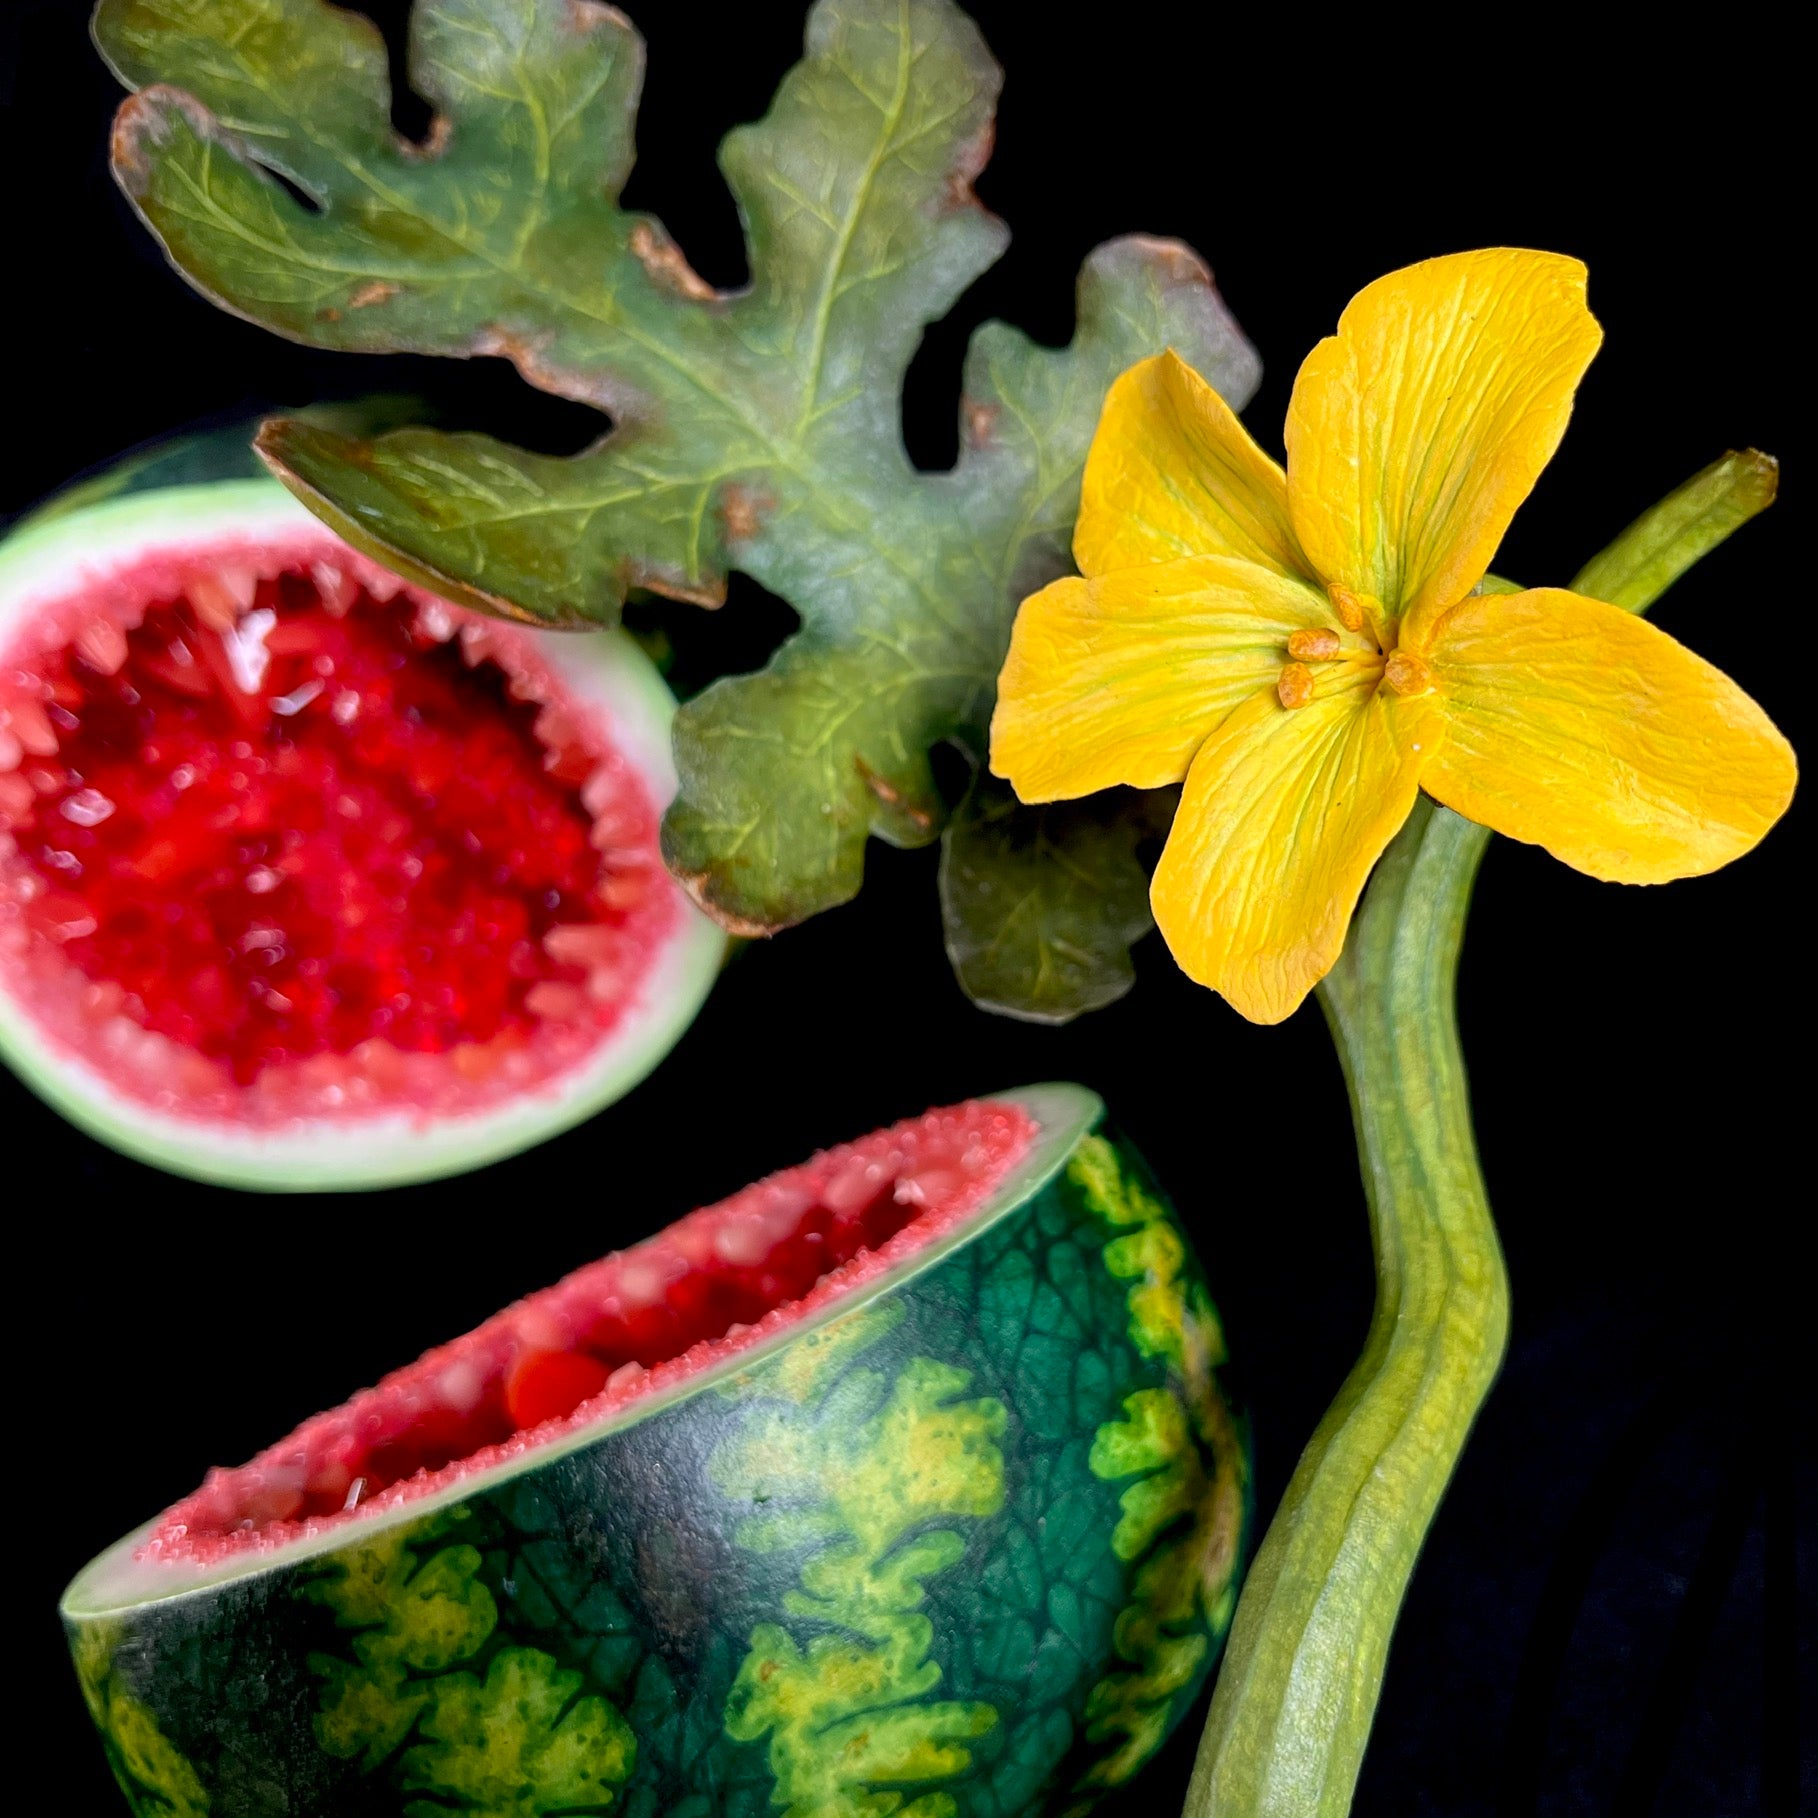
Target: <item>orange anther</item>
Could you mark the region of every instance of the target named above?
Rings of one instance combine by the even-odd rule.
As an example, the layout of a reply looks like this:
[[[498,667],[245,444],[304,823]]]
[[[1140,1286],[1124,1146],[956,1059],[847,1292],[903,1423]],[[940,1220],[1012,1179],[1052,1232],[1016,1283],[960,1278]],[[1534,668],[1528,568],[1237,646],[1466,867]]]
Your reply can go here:
[[[1397,650],[1389,656],[1384,668],[1384,680],[1391,689],[1405,697],[1431,691],[1435,685],[1431,671],[1421,658],[1408,652]]]
[[[1329,599],[1335,612],[1346,629],[1353,632],[1359,632],[1364,628],[1366,617],[1366,605],[1375,603],[1353,591],[1334,583],[1327,590]]]
[[[1290,634],[1287,647],[1291,658],[1320,660],[1336,657],[1341,647],[1339,634],[1328,628],[1296,630]]]
[[[1290,710],[1302,707],[1314,696],[1314,678],[1312,673],[1303,663],[1291,662],[1283,666],[1278,677],[1276,690],[1282,706]]]

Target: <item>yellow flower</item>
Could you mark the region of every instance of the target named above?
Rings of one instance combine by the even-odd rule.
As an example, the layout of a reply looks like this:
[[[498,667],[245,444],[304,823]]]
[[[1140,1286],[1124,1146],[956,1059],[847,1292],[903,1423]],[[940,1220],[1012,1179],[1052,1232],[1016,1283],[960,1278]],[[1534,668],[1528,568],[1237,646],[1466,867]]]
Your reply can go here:
[[[1436,259],[1390,275],[1361,291],[1298,373],[1286,424],[1287,472],[1260,451],[1219,396],[1171,352],[1136,366],[1112,386],[1087,464],[1074,550],[1084,577],[1059,580],[1022,603],[1001,677],[990,761],[1027,802],[1077,797],[1113,784],[1186,786],[1151,892],[1157,922],[1181,967],[1259,1023],[1284,1019],[1335,962],[1364,880],[1422,790],[1465,815],[1602,879],[1647,883],[1714,870],[1752,847],[1789,804],[1796,774],[1793,752],[1759,707],[1724,675],[1653,626],[1615,607],[1559,589],[1476,593],[1506,528],[1562,437],[1575,389],[1602,336],[1584,301],[1585,267],[1560,255],[1495,249]]]

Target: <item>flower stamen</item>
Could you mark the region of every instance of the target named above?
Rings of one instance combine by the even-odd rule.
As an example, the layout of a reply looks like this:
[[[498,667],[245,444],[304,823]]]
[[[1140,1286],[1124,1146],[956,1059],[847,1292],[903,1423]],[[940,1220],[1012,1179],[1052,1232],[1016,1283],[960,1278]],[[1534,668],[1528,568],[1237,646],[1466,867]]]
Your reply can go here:
[[[1381,608],[1379,602],[1335,583],[1327,587],[1328,598],[1344,629],[1355,633],[1363,631],[1367,618],[1381,618]]]
[[[1431,671],[1422,659],[1406,651],[1395,650],[1384,664],[1383,679],[1392,690],[1403,696],[1413,696],[1431,691],[1436,685]]]
[[[1291,710],[1305,706],[1314,697],[1314,676],[1304,663],[1291,662],[1283,666],[1277,680],[1276,691],[1282,707]]]
[[[1290,656],[1296,659],[1319,660],[1335,658],[1341,647],[1339,634],[1329,628],[1297,629],[1289,635],[1287,646]]]

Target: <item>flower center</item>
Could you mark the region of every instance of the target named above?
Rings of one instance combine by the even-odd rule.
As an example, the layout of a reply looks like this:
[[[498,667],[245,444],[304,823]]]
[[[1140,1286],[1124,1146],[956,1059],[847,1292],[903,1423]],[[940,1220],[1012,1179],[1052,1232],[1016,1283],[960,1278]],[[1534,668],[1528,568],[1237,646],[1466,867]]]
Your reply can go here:
[[[1376,669],[1381,665],[1382,615],[1378,602],[1338,586],[1328,588],[1328,597],[1345,630],[1353,634],[1363,633],[1376,647],[1347,646],[1341,632],[1328,626],[1297,628],[1287,638],[1287,661],[1278,674],[1275,691],[1283,709],[1299,709],[1315,698],[1317,677],[1309,665],[1342,660]]]
[[[1326,589],[1331,606],[1347,632],[1366,635],[1376,648],[1346,647],[1342,634],[1328,626],[1301,628],[1288,634],[1286,662],[1277,676],[1276,692],[1283,709],[1293,710],[1305,706],[1316,694],[1316,675],[1308,665],[1342,659],[1368,666],[1392,692],[1405,697],[1428,693],[1437,685],[1430,669],[1421,657],[1398,646],[1395,640],[1400,626],[1385,613],[1380,601],[1335,584]]]

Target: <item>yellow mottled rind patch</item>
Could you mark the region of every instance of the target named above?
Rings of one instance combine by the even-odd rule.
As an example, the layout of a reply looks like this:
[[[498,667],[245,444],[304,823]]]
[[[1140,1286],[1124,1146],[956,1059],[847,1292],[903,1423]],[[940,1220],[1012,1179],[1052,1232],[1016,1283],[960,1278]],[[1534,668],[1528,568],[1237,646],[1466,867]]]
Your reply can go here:
[[[1123,1416],[1098,1428],[1088,1463],[1102,1480],[1136,1479],[1123,1492],[1112,1547],[1119,1559],[1138,1563],[1129,1601],[1116,1618],[1113,1643],[1128,1668],[1101,1678],[1087,1697],[1086,1738],[1101,1753],[1077,1784],[1085,1792],[1122,1784],[1150,1757],[1168,1732],[1173,1698],[1191,1686],[1216,1636],[1224,1634],[1234,1609],[1247,1503],[1247,1465],[1236,1423],[1215,1376],[1226,1355],[1222,1327],[1203,1285],[1190,1272],[1186,1247],[1167,1207],[1127,1170],[1115,1145],[1100,1135],[1083,1138],[1066,1172],[1088,1209],[1116,1232],[1101,1253],[1108,1272],[1125,1283],[1130,1336],[1140,1355],[1168,1363],[1170,1386],[1138,1390],[1123,1401]]]
[[[728,1394],[743,1395],[753,1383],[761,1383],[761,1393],[802,1406],[808,1404],[846,1364],[881,1340],[901,1322],[905,1309],[900,1301],[886,1300],[856,1309],[802,1335],[755,1371],[743,1373],[728,1384]]]
[[[632,1772],[637,1748],[633,1732],[609,1699],[583,1691],[585,1679],[536,1648],[492,1645],[500,1618],[495,1598],[479,1577],[482,1555],[468,1544],[444,1544],[431,1553],[406,1530],[339,1555],[307,1591],[354,1634],[351,1660],[319,1654],[310,1663],[325,1682],[315,1728],[323,1749],[341,1759],[358,1759],[363,1771],[387,1770],[406,1800],[403,1818],[431,1818],[452,1809],[486,1814],[488,1818],[543,1818],[552,1811],[603,1811]]]
[[[887,1304],[855,1313],[807,1339],[757,1375],[758,1408],[712,1459],[712,1480],[727,1496],[765,1511],[744,1519],[734,1535],[738,1545],[757,1554],[813,1547],[784,1611],[805,1624],[806,1644],[779,1623],[757,1625],[726,1704],[725,1728],[736,1741],[768,1741],[767,1762],[776,1784],[771,1803],[789,1818],[950,1818],[959,1810],[951,1794],[934,1785],[970,1767],[969,1742],[995,1727],[998,1714],[989,1704],[931,1698],[943,1680],[930,1621],[921,1611],[927,1580],[961,1561],[967,1544],[961,1529],[939,1523],[987,1519],[1003,1507],[1005,1408],[993,1398],[963,1399],[971,1374],[934,1358],[912,1357],[894,1376],[850,1365],[900,1323],[902,1308]]]
[[[74,1643],[75,1666],[85,1701],[103,1739],[109,1765],[137,1818],[208,1818],[212,1804],[191,1763],[162,1733],[152,1713],[122,1686],[113,1670],[113,1657],[119,1638],[119,1625],[98,1624],[82,1629]]]

